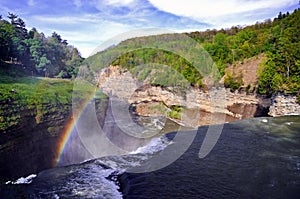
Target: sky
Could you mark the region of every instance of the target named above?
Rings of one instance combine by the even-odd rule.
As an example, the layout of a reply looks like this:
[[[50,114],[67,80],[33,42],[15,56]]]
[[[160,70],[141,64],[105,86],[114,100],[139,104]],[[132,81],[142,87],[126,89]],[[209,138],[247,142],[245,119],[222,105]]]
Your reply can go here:
[[[42,0],[0,0],[0,13],[4,19],[8,12],[14,13],[24,20],[28,30],[35,26],[39,32],[43,32],[46,36],[50,36],[54,31],[67,40],[69,44],[77,47],[83,57],[87,57],[109,40],[113,40],[117,35],[125,33],[129,31],[139,32],[139,36],[148,33],[138,30],[157,29],[162,29],[166,32],[181,32],[202,31],[208,29],[230,28],[234,25],[248,25],[263,21],[267,19],[276,17],[279,12],[290,12],[299,7],[299,0],[52,0],[48,1]],[[134,36],[134,34],[127,34],[127,37]]]

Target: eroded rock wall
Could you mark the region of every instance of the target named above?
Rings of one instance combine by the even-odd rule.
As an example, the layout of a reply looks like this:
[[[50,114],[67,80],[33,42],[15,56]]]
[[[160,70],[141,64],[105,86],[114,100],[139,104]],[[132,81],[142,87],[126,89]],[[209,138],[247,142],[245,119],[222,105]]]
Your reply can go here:
[[[0,130],[0,181],[10,180],[22,176],[26,176],[55,166],[58,155],[58,146],[64,136],[64,133],[67,129],[67,125],[71,121],[72,113],[72,104],[53,104],[49,103],[27,106],[29,105],[21,105],[13,101],[0,103],[0,116],[2,120],[1,124],[3,126]],[[84,152],[80,153],[82,147],[79,139],[77,139],[75,145],[69,146],[79,153],[70,154],[64,154],[64,164],[71,163],[77,163],[84,160],[87,157],[79,157],[79,154],[84,155]],[[107,100],[95,100],[97,118],[100,125],[102,125],[105,117],[105,113],[107,106]]]
[[[161,104],[164,106],[165,110],[160,111],[162,115],[173,106],[179,106],[191,110],[198,111],[200,115],[197,125],[227,122],[245,118],[249,118],[259,116],[267,116],[268,110],[271,104],[271,100],[255,94],[248,94],[245,92],[240,93],[238,92],[233,93],[224,88],[212,88],[208,91],[204,91],[196,88],[191,87],[187,90],[183,91],[179,91],[175,88],[169,87],[152,86],[148,84],[143,84],[132,77],[131,73],[117,66],[110,66],[110,67],[102,70],[98,76],[98,85],[106,94],[116,96],[119,98],[127,101],[135,107],[137,114],[146,116],[153,115],[159,115],[159,112],[154,108],[162,109]],[[216,113],[224,115],[220,121],[211,120],[207,118],[213,117]]]
[[[271,106],[270,107],[269,115],[274,117],[278,116],[289,115],[300,115],[300,104],[297,103],[297,96],[295,95],[291,95],[277,94],[277,95],[273,97]]]
[[[57,153],[56,146],[66,123],[70,116],[71,104],[66,104],[62,105],[42,104],[38,106],[21,106],[13,102],[0,105],[1,117],[4,118],[3,124],[5,123],[9,123],[7,128],[0,130],[0,173],[1,179],[8,178],[12,178],[35,173],[44,169],[51,168],[53,165],[54,160]]]

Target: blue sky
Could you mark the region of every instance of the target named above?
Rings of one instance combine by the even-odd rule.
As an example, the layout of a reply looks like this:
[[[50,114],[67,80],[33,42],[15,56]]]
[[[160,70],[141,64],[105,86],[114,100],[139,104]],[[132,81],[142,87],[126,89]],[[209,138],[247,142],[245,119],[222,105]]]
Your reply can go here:
[[[119,34],[129,31],[150,28],[159,28],[177,32],[202,30],[211,29],[229,28],[234,25],[244,25],[253,23],[277,16],[279,12],[292,11],[298,7],[298,0],[211,0],[53,0],[49,1],[41,0],[1,0],[0,5],[2,17],[7,16],[8,11],[16,14],[24,20],[28,28],[36,27],[39,32],[44,32],[46,36],[50,36],[54,30],[71,44],[78,48],[82,55],[85,57],[89,56],[97,46]]]

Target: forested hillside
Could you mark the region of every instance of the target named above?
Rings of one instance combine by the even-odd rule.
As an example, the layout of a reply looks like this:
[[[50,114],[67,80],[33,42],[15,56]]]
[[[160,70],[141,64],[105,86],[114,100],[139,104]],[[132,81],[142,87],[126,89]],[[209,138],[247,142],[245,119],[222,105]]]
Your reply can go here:
[[[21,66],[27,74],[40,76],[68,78],[75,77],[77,73],[78,68],[83,60],[79,52],[75,47],[68,45],[67,41],[62,39],[60,35],[55,32],[54,31],[50,37],[46,37],[43,33],[39,33],[36,28],[32,28],[29,32],[26,28],[26,25],[24,21],[16,15],[12,13],[8,13],[8,20],[3,19],[0,15],[0,59],[2,67],[8,66],[15,67]]]
[[[270,96],[275,93],[280,92],[299,94],[300,84],[300,11],[298,8],[292,14],[288,13],[279,13],[278,17],[273,20],[269,19],[262,22],[258,22],[254,25],[244,27],[236,26],[229,29],[215,30],[209,30],[201,32],[184,33],[200,43],[211,56],[220,72],[221,76],[225,75],[225,70],[228,66],[236,64],[237,62],[242,63],[245,59],[264,54],[266,58],[261,65],[258,74],[259,78],[256,92]],[[140,47],[141,49],[130,51],[115,60],[112,64],[121,66],[130,69],[135,66],[150,63],[159,63],[171,66],[185,76],[193,86],[203,87],[202,78],[203,78],[191,64],[181,57],[173,53],[160,50],[143,47],[143,43],[152,42],[154,46],[157,40],[162,39],[168,40],[168,35],[159,35],[157,36],[152,36],[136,38],[127,40],[114,47],[98,53],[88,58],[85,63],[93,69],[98,69],[105,66],[104,61],[125,49],[136,48]],[[247,86],[227,73],[225,86],[237,89],[241,86]]]
[[[233,27],[227,30],[199,32],[190,33],[189,35],[202,44],[212,57],[217,65],[221,73],[224,74],[224,69],[230,64],[235,64],[236,61],[242,61],[246,58],[252,57],[262,53],[266,54],[267,58],[262,65],[259,72],[258,91],[261,94],[265,94],[270,95],[279,91],[290,93],[297,93],[300,88],[300,10],[298,9],[291,14],[287,12],[286,14],[279,13],[278,17],[273,20],[274,21],[268,20],[262,23],[257,23],[254,25],[243,28],[239,27]]]

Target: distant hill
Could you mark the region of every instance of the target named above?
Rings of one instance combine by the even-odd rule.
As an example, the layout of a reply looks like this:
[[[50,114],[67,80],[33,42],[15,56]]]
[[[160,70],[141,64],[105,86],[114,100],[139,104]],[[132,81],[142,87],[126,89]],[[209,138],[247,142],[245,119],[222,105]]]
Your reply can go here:
[[[228,67],[232,71],[234,65],[241,65],[250,58],[253,59],[258,56],[259,60],[254,67],[258,70],[258,74],[252,73],[257,78],[257,85],[252,85],[253,91],[270,96],[278,92],[290,93],[299,95],[300,85],[300,9],[296,9],[293,13],[279,13],[278,17],[272,20],[268,19],[263,22],[258,22],[253,25],[244,27],[236,26],[228,29],[214,30],[209,30],[202,32],[181,33],[187,35],[200,44],[211,56],[221,75],[218,80],[227,73],[225,86],[230,87],[234,90],[244,87],[249,87],[247,82],[241,82],[238,74],[230,77]],[[98,53],[86,59],[84,63],[96,71],[111,64],[131,69],[136,66],[149,63],[158,63],[170,66],[182,74],[193,85],[201,88],[205,87],[202,76],[192,64],[184,58],[171,52],[152,48],[147,44],[152,43],[152,46],[158,45],[159,41],[171,39],[174,45],[186,41],[174,40],[177,35],[171,34],[159,35],[129,39],[114,47]],[[122,51],[128,52],[118,56]],[[125,49],[136,49],[129,52]],[[192,57],[193,52],[189,52]],[[115,60],[111,63],[108,61]]]

